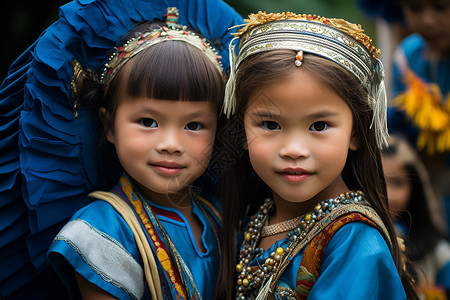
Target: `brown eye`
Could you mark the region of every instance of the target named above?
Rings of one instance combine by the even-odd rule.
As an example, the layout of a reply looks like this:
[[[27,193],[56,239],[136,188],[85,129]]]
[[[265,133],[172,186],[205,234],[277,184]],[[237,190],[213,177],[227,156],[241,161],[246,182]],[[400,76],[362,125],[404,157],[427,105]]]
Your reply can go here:
[[[158,126],[155,120],[154,120],[150,118],[142,118],[144,119],[140,119],[139,122],[142,126],[146,127],[150,127],[151,128],[156,127]]]
[[[310,130],[315,131],[321,131],[325,130],[328,126],[329,125],[325,122],[321,121],[320,122],[316,122],[311,125]]]
[[[198,122],[191,122],[189,123],[185,126],[186,131],[187,130],[192,131],[196,131],[201,129],[202,127],[203,129],[203,125]]]
[[[279,124],[277,122],[271,121],[265,121],[261,123],[261,125],[264,129],[272,131],[275,130],[279,130],[281,128]]]

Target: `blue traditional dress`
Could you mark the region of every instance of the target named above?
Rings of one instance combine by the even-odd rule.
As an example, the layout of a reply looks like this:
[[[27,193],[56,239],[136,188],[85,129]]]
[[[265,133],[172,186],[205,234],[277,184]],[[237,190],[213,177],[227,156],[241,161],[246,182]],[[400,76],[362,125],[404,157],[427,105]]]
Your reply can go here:
[[[74,275],[74,270],[94,284],[120,299],[150,299],[146,287],[142,262],[133,232],[118,212],[108,202],[97,200],[79,210],[57,235],[49,251],[48,256],[50,262],[69,288],[71,295],[78,296],[79,292]],[[215,299],[218,283],[218,277],[220,269],[220,230],[221,224],[213,207],[204,200],[194,195],[192,197],[192,212],[200,221],[203,226],[202,239],[206,252],[201,252],[198,248],[188,222],[180,212],[173,208],[157,205],[146,199],[137,191],[128,176],[124,175],[118,184],[112,191],[132,207],[143,229],[147,235],[147,241],[151,246],[153,254],[156,260],[164,299],[193,299],[182,293],[194,294],[198,291],[202,299]],[[175,284],[166,273],[169,268],[178,278]],[[147,217],[140,217],[135,208],[143,209]],[[189,286],[190,276],[193,276],[194,286]],[[190,272],[186,273],[182,266],[186,267]]]
[[[114,186],[123,171],[113,162],[111,153],[98,153],[98,134],[101,129],[95,109],[74,102],[72,80],[75,74],[73,60],[78,61],[84,69],[100,70],[108,60],[108,54],[123,36],[142,21],[163,20],[167,7],[177,7],[179,11],[179,23],[190,27],[199,32],[219,50],[224,71],[229,70],[228,45],[232,38],[229,28],[243,23],[242,17],[222,0],[75,0],[59,8],[59,19],[42,33],[40,37],[12,64],[5,79],[0,87],[0,289],[0,297],[5,300],[22,298],[31,299],[27,295],[40,299],[65,298],[64,293],[55,292],[60,281],[46,262],[46,253],[54,237],[74,213],[88,203],[88,193],[95,190],[109,190]]]
[[[267,219],[267,211],[270,211],[271,202],[266,202],[263,208],[253,216],[244,232],[245,239],[240,252],[240,262],[236,268],[238,272],[237,298],[256,299],[257,296],[266,299],[267,294],[273,292],[276,299],[406,299],[406,295],[398,272],[391,255],[390,240],[387,236],[387,232],[381,220],[373,209],[362,203],[346,203],[342,201],[338,204],[331,203],[321,204],[317,211],[329,209],[322,218],[322,213],[305,215],[301,221],[305,223],[288,234],[287,237],[278,241],[262,252],[252,246],[258,244],[263,231],[257,223]],[[248,278],[249,270],[252,274],[252,279]],[[253,237],[246,236],[251,232]]]
[[[359,222],[353,222],[344,226],[337,231],[328,243],[321,262],[320,275],[309,294],[308,299],[407,299],[403,287],[388,246],[379,231],[369,225]],[[296,255],[285,270],[278,281],[278,293],[287,289],[295,291],[298,285],[297,278],[305,248],[301,252]],[[290,241],[286,238],[277,242],[252,261],[251,266],[264,264],[265,260],[279,247],[286,248]],[[280,296],[279,299],[290,299]]]

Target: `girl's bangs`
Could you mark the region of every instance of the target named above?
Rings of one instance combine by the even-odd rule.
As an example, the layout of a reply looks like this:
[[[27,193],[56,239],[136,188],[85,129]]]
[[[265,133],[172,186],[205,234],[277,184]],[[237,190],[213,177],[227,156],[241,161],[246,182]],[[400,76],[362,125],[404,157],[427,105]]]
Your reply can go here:
[[[158,44],[139,54],[124,67],[129,75],[123,77],[127,79],[123,86],[125,95],[132,97],[145,97],[164,100],[187,101],[211,101],[215,103],[220,107],[224,94],[224,89],[225,85],[223,77],[216,65],[200,50],[184,42],[178,41],[171,41]]]

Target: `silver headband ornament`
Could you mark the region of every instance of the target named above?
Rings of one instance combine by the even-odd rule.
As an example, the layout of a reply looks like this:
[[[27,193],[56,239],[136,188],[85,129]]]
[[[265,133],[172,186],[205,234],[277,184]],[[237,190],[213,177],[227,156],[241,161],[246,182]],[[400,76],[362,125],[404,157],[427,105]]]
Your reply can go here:
[[[378,147],[381,148],[387,145],[388,134],[386,113],[387,107],[387,100],[384,82],[384,67],[378,58],[379,50],[374,47],[370,38],[364,34],[360,25],[353,24],[341,19],[328,19],[323,17],[307,15],[299,15],[291,13],[272,14],[260,13],[250,15],[244,27],[238,30],[230,44],[230,52],[231,74],[227,83],[223,111],[229,117],[235,113],[236,102],[235,93],[235,77],[240,65],[247,57],[260,52],[282,49],[293,50],[297,53],[301,51],[323,57],[338,64],[356,76],[369,93],[369,104],[373,111],[373,117],[371,127],[375,131]],[[240,39],[238,56],[236,58],[234,41]]]
[[[223,72],[222,65],[220,61],[221,57],[218,52],[205,38],[201,37],[195,32],[188,30],[187,26],[185,26],[178,24],[178,9],[175,7],[168,7],[166,15],[166,26],[161,26],[155,29],[142,33],[137,34],[137,36],[127,41],[123,46],[117,47],[110,57],[104,68],[100,79],[100,83],[106,86],[114,77],[123,66],[133,57],[142,51],[158,43],[170,41],[181,41],[189,44],[201,50],[215,65],[221,73]]]

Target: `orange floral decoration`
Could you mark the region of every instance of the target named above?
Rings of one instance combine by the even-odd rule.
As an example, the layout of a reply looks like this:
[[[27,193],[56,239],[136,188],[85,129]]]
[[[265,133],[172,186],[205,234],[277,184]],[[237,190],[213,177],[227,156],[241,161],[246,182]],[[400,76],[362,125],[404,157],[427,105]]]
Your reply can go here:
[[[433,83],[427,83],[413,72],[408,70],[405,77],[405,83],[407,87],[406,91],[402,94],[396,97],[393,101],[394,105],[401,107],[414,124],[419,127],[420,131],[417,142],[418,149],[425,149],[429,155],[446,152],[450,151],[450,95],[444,100],[439,88],[437,84]]]

